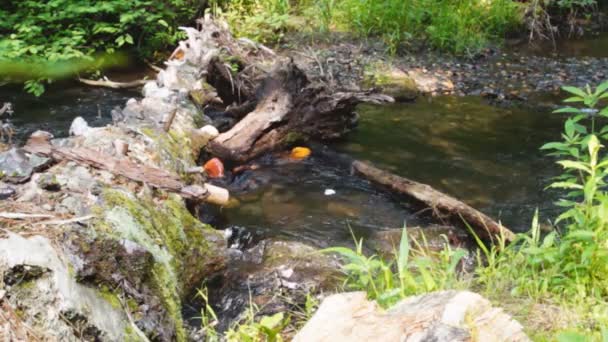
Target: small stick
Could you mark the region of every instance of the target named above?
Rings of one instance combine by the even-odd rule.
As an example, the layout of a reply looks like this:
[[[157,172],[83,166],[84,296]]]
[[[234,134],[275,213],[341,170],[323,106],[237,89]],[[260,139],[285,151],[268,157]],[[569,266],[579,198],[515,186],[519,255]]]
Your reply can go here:
[[[177,108],[175,108],[169,115],[168,119],[164,122],[163,129],[167,133],[170,129],[175,118],[177,112]]]
[[[56,216],[44,214],[34,214],[20,213],[0,212],[0,218],[11,219],[16,219],[20,220],[20,219],[41,218],[53,218]]]

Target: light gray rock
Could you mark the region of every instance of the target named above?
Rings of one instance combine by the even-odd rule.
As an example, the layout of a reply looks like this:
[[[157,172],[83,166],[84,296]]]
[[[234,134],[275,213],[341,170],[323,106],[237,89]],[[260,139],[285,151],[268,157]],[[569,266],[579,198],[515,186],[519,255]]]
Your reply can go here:
[[[520,324],[498,308],[492,307],[491,303],[480,295],[467,291],[441,291],[404,299],[389,310],[383,310],[375,302],[367,300],[365,292],[341,293],[327,297],[312,318],[293,339],[294,342],[309,342],[340,341],[359,342],[375,341],[392,342],[453,341],[529,341]]]
[[[71,125],[69,130],[69,134],[72,136],[85,136],[91,131],[91,127],[89,127],[88,123],[83,118],[79,116],[74,119]]]
[[[23,183],[30,179],[32,173],[45,166],[50,162],[50,159],[27,153],[21,149],[17,148],[13,148],[0,154],[0,179],[13,183]]]
[[[0,240],[0,274],[4,275],[0,285],[0,290],[6,291],[6,297],[11,305],[19,307],[26,322],[30,326],[45,333],[43,340],[78,341],[85,330],[95,335],[90,337],[105,341],[115,341],[124,340],[127,327],[132,330],[138,328],[130,325],[121,309],[114,307],[95,290],[78,283],[71,274],[70,267],[47,238],[40,236],[25,238],[12,232]],[[18,276],[11,278],[17,272]]]

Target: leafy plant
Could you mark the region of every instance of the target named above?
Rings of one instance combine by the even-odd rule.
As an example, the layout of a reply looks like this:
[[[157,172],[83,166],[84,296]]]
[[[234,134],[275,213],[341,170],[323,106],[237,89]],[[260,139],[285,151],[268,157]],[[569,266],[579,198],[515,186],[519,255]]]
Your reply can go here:
[[[193,20],[200,8],[200,2],[196,0],[165,0],[161,1],[139,0],[51,0],[43,2],[35,0],[5,1],[0,3],[0,15],[3,19],[0,23],[0,62],[11,63],[17,62],[35,65],[39,63],[76,62],[80,63],[94,61],[99,53],[111,54],[127,47],[136,52],[140,58],[154,58],[157,52],[175,44],[182,35],[176,28]],[[27,91],[40,95],[44,90],[44,84],[55,78],[32,76],[24,86]],[[95,65],[91,65],[89,70],[95,70]]]
[[[230,25],[235,35],[239,37],[247,37],[262,43],[276,43],[280,42],[284,35],[289,17],[291,6],[288,0],[232,0],[225,3],[223,7],[219,6],[218,2],[214,2],[215,15],[225,18]]]
[[[363,239],[355,240],[355,250],[344,247],[335,247],[324,249],[324,253],[336,253],[346,259],[346,263],[342,267],[347,276],[345,282],[346,288],[366,291],[369,297],[384,306],[389,306],[401,299],[413,294],[417,294],[454,287],[458,282],[456,271],[457,266],[466,253],[463,249],[452,250],[446,240],[445,249],[439,252],[434,252],[429,249],[424,234],[422,244],[415,240],[410,244],[406,228],[404,227],[395,260],[386,261],[375,255],[368,257],[363,254]]]
[[[250,297],[250,306],[246,313],[245,319],[235,326],[232,327],[226,334],[227,341],[232,342],[282,342],[283,340],[281,333],[285,327],[289,325],[291,319],[282,312],[277,313],[271,316],[264,316],[257,320],[256,319],[256,315],[259,310]]]
[[[604,153],[604,147],[601,142],[608,128],[602,127],[599,131],[597,126],[603,122],[608,110],[599,108],[603,99],[607,99],[608,83],[604,83],[593,90],[589,87],[582,89],[564,86],[565,91],[573,95],[565,102],[583,104],[581,108],[569,106],[556,111],[558,113],[567,113],[571,115],[566,121],[561,142],[548,143],[541,148],[562,159],[556,162],[564,168],[564,173],[549,186],[564,191],[564,197],[557,204],[565,209],[555,222],[559,229],[543,234],[538,223],[538,212],[534,218],[531,231],[526,234],[517,234],[517,241],[506,247],[503,241],[489,248],[480,246],[486,266],[476,269],[476,284],[490,294],[507,292],[514,297],[544,302],[559,303],[559,307],[577,312],[578,324],[572,321],[572,327],[576,328],[576,333],[566,333],[558,340],[565,340],[566,336],[598,336],[600,327],[608,323],[607,299],[608,295],[608,198],[605,179],[608,174],[608,159]]]

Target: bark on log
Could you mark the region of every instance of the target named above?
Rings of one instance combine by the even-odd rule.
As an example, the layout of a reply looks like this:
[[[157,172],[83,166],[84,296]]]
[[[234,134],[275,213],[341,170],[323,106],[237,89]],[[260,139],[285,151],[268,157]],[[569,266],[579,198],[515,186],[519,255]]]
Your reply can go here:
[[[347,132],[356,124],[357,116],[354,111],[357,104],[364,102],[380,103],[393,101],[389,96],[364,92],[334,92],[319,84],[312,84],[304,73],[294,63],[290,62],[279,67],[263,81],[257,92],[257,106],[231,129],[223,133],[210,143],[208,147],[209,151],[223,159],[245,162],[287,143],[302,139],[306,140],[310,139],[325,140],[338,138]]]
[[[513,241],[515,236],[513,232],[484,214],[464,203],[450,196],[440,192],[428,185],[416,182],[403,177],[398,176],[377,168],[368,163],[360,161],[354,161],[352,165],[354,171],[361,175],[372,182],[387,187],[395,192],[412,198],[424,204],[432,209],[434,214],[440,217],[458,221],[463,220],[468,223],[478,236],[485,240],[491,240],[496,239],[502,236],[509,242]]]
[[[37,133],[31,137],[23,148],[26,152],[44,155],[58,161],[67,160],[86,165],[102,170],[106,170],[116,175],[122,176],[133,181],[144,183],[156,188],[180,194],[184,198],[200,201],[204,201],[220,205],[227,205],[229,198],[228,190],[208,184],[202,186],[194,185],[185,185],[178,176],[162,169],[138,164],[127,158],[118,159],[104,153],[86,148],[66,148],[53,146],[45,135]]]

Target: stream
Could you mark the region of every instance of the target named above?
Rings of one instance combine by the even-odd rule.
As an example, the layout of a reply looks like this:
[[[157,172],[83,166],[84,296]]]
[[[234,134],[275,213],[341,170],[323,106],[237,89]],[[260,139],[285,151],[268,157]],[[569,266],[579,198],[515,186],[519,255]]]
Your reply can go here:
[[[442,96],[434,98],[422,98],[415,102],[386,105],[364,105],[359,107],[360,122],[358,127],[344,139],[328,146],[314,145],[312,157],[296,163],[280,156],[261,158],[259,170],[245,172],[235,177],[230,187],[242,205],[231,209],[210,209],[201,218],[221,229],[232,227],[244,228],[262,238],[277,237],[299,240],[321,247],[339,244],[349,244],[352,240],[350,229],[363,238],[378,229],[429,225],[428,221],[396,198],[371,186],[365,181],[350,174],[348,156],[372,162],[397,174],[425,183],[456,197],[498,219],[515,231],[526,231],[535,209],[539,207],[542,219],[551,219],[555,213],[552,203],[555,197],[543,189],[559,170],[549,157],[544,156],[539,147],[545,142],[559,138],[563,117],[552,113],[547,103],[557,103],[556,97],[540,97],[534,102],[546,104],[536,107],[531,105],[504,107],[493,106],[479,97]],[[22,93],[19,89],[2,91],[2,100],[13,102],[15,113],[12,121],[18,130],[16,140],[21,142],[36,129],[48,130],[58,137],[67,136],[71,120],[80,114],[93,126],[101,126],[111,122],[110,111],[138,93],[77,86],[61,89],[52,89],[39,99]],[[330,196],[325,195],[327,189],[336,193]]]
[[[561,95],[552,93],[535,93],[524,101],[493,103],[491,99],[478,96],[454,96],[420,97],[414,102],[383,105],[361,105],[357,109],[360,118],[358,127],[341,140],[325,144],[313,143],[307,146],[313,151],[309,158],[296,161],[290,159],[286,150],[262,157],[255,161],[257,168],[217,181],[218,185],[228,188],[240,205],[229,208],[204,205],[195,210],[200,220],[230,233],[229,246],[243,249],[263,240],[290,240],[321,248],[340,245],[353,246],[353,237],[373,238],[378,231],[398,228],[404,225],[426,227],[437,224],[412,204],[370,184],[365,180],[352,174],[350,166],[353,159],[365,160],[391,172],[429,185],[462,201],[498,220],[514,231],[521,232],[528,230],[535,211],[539,210],[541,223],[554,219],[560,209],[553,206],[558,194],[544,189],[560,171],[554,160],[539,149],[542,144],[559,139],[565,117],[551,112],[560,105]],[[123,107],[128,99],[141,96],[140,92],[87,87],[76,83],[62,87],[52,87],[39,99],[14,88],[0,88],[0,102],[12,102],[15,115],[10,119],[17,129],[14,141],[21,145],[33,131],[40,129],[46,130],[58,137],[66,137],[73,118],[80,115],[92,126],[102,126],[112,122],[111,111],[116,107]],[[229,282],[241,282],[242,278],[231,276],[242,271],[238,267],[210,285],[211,291],[225,291],[215,297],[230,300],[212,304],[220,308],[221,322],[228,322],[241,312],[251,290]],[[558,44],[559,52],[551,57],[567,60],[584,56],[606,58],[605,49],[597,49],[596,44],[606,46],[608,36],[602,35],[590,39]],[[183,316],[194,326],[198,326],[201,305],[195,296],[184,303]],[[544,54],[548,48],[531,47],[521,53]],[[239,267],[248,267],[245,261]]]

